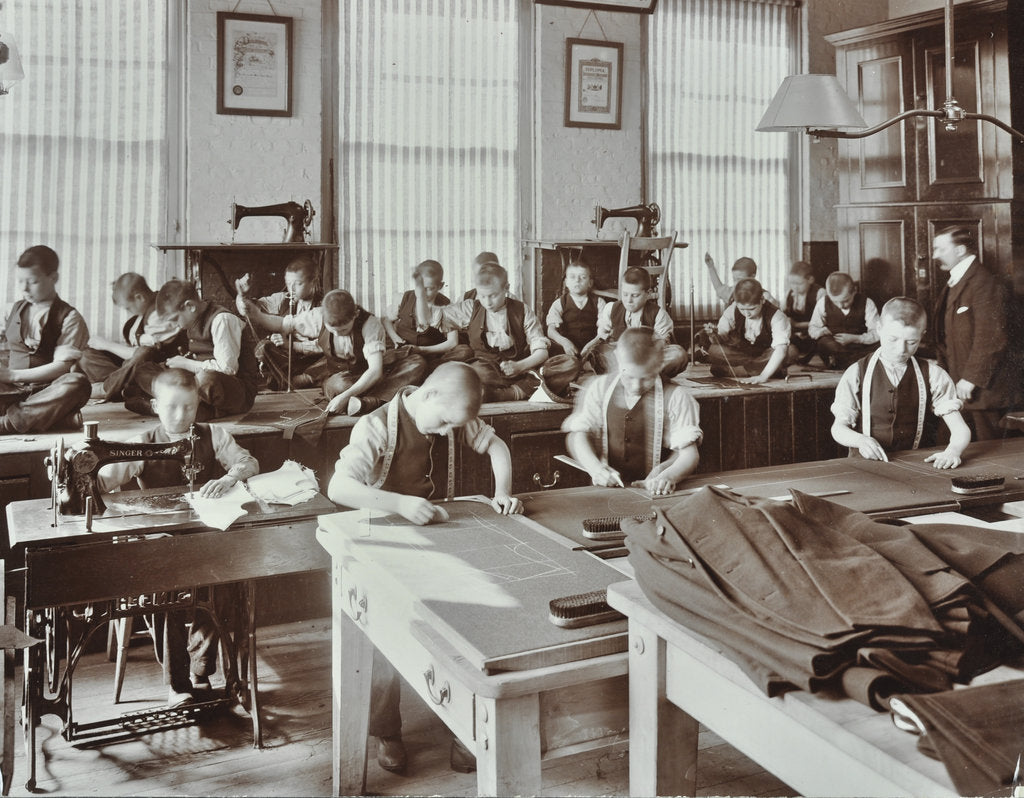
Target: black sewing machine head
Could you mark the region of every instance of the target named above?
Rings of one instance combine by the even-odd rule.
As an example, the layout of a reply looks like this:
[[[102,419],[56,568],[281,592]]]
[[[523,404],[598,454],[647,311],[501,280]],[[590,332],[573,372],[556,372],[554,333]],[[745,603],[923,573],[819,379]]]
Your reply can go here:
[[[232,230],[237,230],[240,221],[244,218],[252,216],[279,216],[285,219],[288,224],[284,235],[283,242],[290,243],[304,243],[315,212],[310,201],[306,200],[303,205],[293,201],[269,205],[249,207],[232,203],[232,217],[229,221],[232,225]]]
[[[194,461],[195,450],[197,439],[193,429],[187,438],[167,443],[130,443],[99,440],[97,422],[85,422],[85,440],[66,450],[62,438],[47,459],[47,465],[52,483],[52,497],[55,508],[59,506],[60,512],[69,515],[87,515],[87,527],[92,514],[101,514],[106,510],[97,483],[97,474],[101,466],[109,463],[156,459],[174,459],[182,461],[182,472],[191,492],[195,478],[200,470]]]
[[[593,221],[598,235],[604,223],[609,218],[632,218],[636,220],[638,225],[636,236],[641,237],[657,237],[656,227],[660,220],[660,207],[654,202],[643,205],[638,205],[612,209],[607,209],[600,206],[595,206],[595,215]]]

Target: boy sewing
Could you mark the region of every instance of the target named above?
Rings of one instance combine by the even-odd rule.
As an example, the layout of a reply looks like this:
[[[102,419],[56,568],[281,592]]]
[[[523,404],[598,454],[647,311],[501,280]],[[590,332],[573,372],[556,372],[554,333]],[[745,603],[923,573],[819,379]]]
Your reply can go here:
[[[298,314],[279,317],[266,314],[250,301],[245,303],[247,317],[264,327],[285,334],[295,333],[316,341],[320,351],[320,358],[293,381],[294,387],[310,387],[319,383],[328,402],[326,409],[327,413],[354,415],[372,410],[391,399],[401,388],[418,383],[426,373],[426,362],[421,355],[393,350],[386,353],[386,333],[379,319],[358,305],[348,291],[336,288],[325,295],[321,306]]]
[[[822,289],[816,285],[812,265],[805,261],[797,261],[792,264],[787,280],[789,289],[786,296],[784,309],[791,322],[791,359],[799,358],[804,362],[814,354],[815,344],[808,334],[809,322]]]
[[[427,361],[428,369],[440,362],[451,361],[464,361],[471,358],[472,353],[468,346],[458,343],[458,330],[442,332],[444,307],[450,305],[450,300],[439,291],[444,285],[443,267],[435,260],[424,260],[414,268],[414,274],[422,280],[426,300],[429,306],[430,318],[428,324],[419,324],[416,315],[416,297],[414,289],[406,290],[382,319],[384,329],[396,348],[408,347],[410,352],[422,355]]]
[[[257,474],[260,469],[255,458],[237,443],[222,426],[195,423],[200,403],[200,391],[195,375],[183,369],[169,368],[156,375],[152,382],[153,397],[151,404],[161,423],[132,441],[143,443],[160,443],[177,441],[188,437],[193,428],[197,439],[192,465],[199,466],[200,496],[218,497],[235,484]],[[216,672],[218,637],[215,625],[206,612],[195,613],[187,638],[185,633],[186,611],[171,611],[167,616],[164,632],[155,632],[158,650],[163,649],[165,677],[169,683],[168,704],[175,705],[190,700],[194,690],[210,689],[210,675]],[[186,482],[181,463],[175,460],[156,459],[114,463],[103,466],[96,475],[101,492],[110,492],[134,480],[141,489],[184,486]],[[218,613],[225,614],[233,610],[232,589],[228,586],[224,588],[212,588]],[[165,620],[158,615],[158,629]]]
[[[971,440],[970,430],[959,411],[963,403],[957,396],[952,378],[936,362],[915,356],[926,327],[926,311],[916,300],[904,297],[890,299],[883,307],[877,325],[879,348],[850,366],[842,375],[831,410],[835,418],[831,431],[836,442],[867,459],[888,460],[887,453],[935,445],[937,421],[941,419],[949,429],[949,443],[944,451],[929,456],[924,460],[939,469],[954,468],[960,464],[962,453]]]
[[[652,329],[655,338],[663,342],[661,376],[669,380],[684,369],[688,361],[686,350],[680,346],[670,343],[674,325],[672,319],[666,310],[659,307],[657,301],[650,296],[651,282],[650,274],[642,267],[630,267],[624,273],[619,286],[619,299],[605,305],[598,321],[596,337],[582,348],[580,357],[585,357],[592,351],[595,370],[599,373],[615,373],[618,368],[616,356],[616,343],[625,330],[642,326]]]
[[[760,282],[746,277],[738,282],[735,289],[735,301],[727,307],[720,319],[717,328],[718,340],[708,347],[707,358],[713,375],[736,377],[746,384],[760,384],[773,377],[782,377],[785,371],[791,332],[789,318],[776,306],[766,301]]]
[[[71,372],[86,346],[90,334],[82,315],[57,295],[56,286],[59,276],[59,260],[56,252],[43,244],[27,248],[17,260],[17,282],[24,297],[15,302],[4,327],[9,350],[9,363],[0,366],[0,434],[43,432],[55,427],[82,428],[78,411],[89,401],[91,386],[86,375]]]
[[[201,298],[192,282],[172,280],[161,286],[156,298],[156,310],[167,323],[178,326],[187,332],[188,354],[169,357],[165,364],[143,363],[137,366],[131,382],[124,387],[125,404],[127,408],[144,415],[153,414],[148,399],[153,396],[152,381],[166,368],[180,368],[195,374],[200,400],[198,417],[203,420],[242,413],[252,408],[257,389],[258,366],[255,356],[255,340],[250,329],[243,320],[226,309]]]
[[[546,318],[547,334],[551,341],[561,347],[565,354],[578,358],[584,347],[596,338],[598,319],[606,304],[605,300],[592,292],[593,284],[590,266],[579,258],[570,261],[565,270],[564,283],[565,291],[551,304]]]
[[[878,342],[878,311],[873,301],[857,291],[852,277],[848,273],[834,272],[827,277],[824,296],[819,297],[808,325],[808,335],[817,342],[816,350],[828,368],[845,368],[875,347]]]
[[[508,296],[507,271],[497,264],[484,264],[478,271],[476,277],[477,298],[462,301],[442,308],[445,330],[465,330],[473,356],[471,365],[478,373],[484,386],[484,401],[506,401],[527,399],[537,388],[540,382],[531,372],[547,360],[549,343],[533,310],[520,301]],[[422,324],[430,318],[421,276],[416,275],[415,279],[417,302],[417,318]]]
[[[331,501],[351,507],[378,509],[397,514],[418,525],[447,520],[444,509],[430,501],[453,496],[455,475],[448,471],[446,454],[459,438],[476,452],[488,455],[496,486],[492,505],[497,512],[505,514],[522,512],[521,502],[511,495],[511,457],[507,446],[488,425],[478,418],[483,388],[478,375],[470,366],[460,363],[441,363],[420,388],[402,390],[391,402],[360,419],[352,430],[350,442],[340,453],[327,493]],[[377,653],[374,658],[369,734],[378,738],[378,761],[387,771],[402,772],[406,765],[406,755],[401,737],[401,717],[399,707],[399,675],[385,659]],[[454,769],[467,771],[474,767],[472,755],[456,740],[452,740],[451,763]]]
[[[734,292],[735,286],[741,279],[755,279],[757,274],[757,264],[753,259],[745,256],[737,259],[733,264],[731,268],[732,285],[725,284],[719,276],[715,262],[710,253],[706,251],[704,261],[715,292],[719,299],[727,305],[731,304],[735,301]],[[778,306],[779,302],[768,292],[764,291],[766,301]]]
[[[272,332],[269,338],[262,339],[257,343],[255,353],[272,390],[285,390],[293,385],[295,377],[319,359],[320,351],[316,341],[294,334],[290,341],[279,332]],[[320,304],[319,270],[313,258],[303,254],[286,264],[284,277],[285,289],[254,301],[264,313],[276,316],[306,312]],[[236,281],[236,308],[241,315],[245,316],[245,299],[249,289],[249,274]],[[289,353],[291,358],[289,373]]]
[[[659,374],[663,360],[662,343],[649,328],[626,329],[618,340],[617,371],[596,377],[585,384],[573,412],[563,423],[569,453],[588,471],[595,485],[623,487],[639,481],[652,494],[671,494],[679,480],[696,470],[699,458],[697,446],[701,439],[698,405],[685,389],[676,385],[665,386]]]
[[[92,396],[107,401],[119,401],[123,399],[122,390],[131,379],[136,365],[145,362],[159,362],[176,353],[178,346],[186,343],[186,337],[178,327],[167,322],[156,312],[156,294],[142,275],[132,272],[120,275],[112,284],[112,301],[115,306],[131,314],[122,329],[123,343],[93,336],[78,365],[92,383]]]

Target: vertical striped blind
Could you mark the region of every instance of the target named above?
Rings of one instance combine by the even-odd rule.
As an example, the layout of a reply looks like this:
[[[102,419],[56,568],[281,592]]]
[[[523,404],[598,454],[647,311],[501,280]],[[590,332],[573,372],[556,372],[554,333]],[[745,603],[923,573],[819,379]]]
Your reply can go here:
[[[164,206],[168,186],[165,142],[167,9],[165,0],[4,0],[0,27],[16,37],[26,78],[0,99],[0,173],[4,182],[0,205],[0,300],[5,311],[19,297],[15,286],[16,258],[27,247],[43,243],[55,249],[62,260],[58,293],[84,314],[92,332],[109,337],[118,335],[123,320],[110,302],[110,283],[125,271],[140,271],[152,284],[157,282],[159,259],[149,244],[164,238]]]
[[[446,294],[454,300],[471,286],[471,263],[480,250],[494,251],[506,268],[518,263],[518,3],[510,0],[379,0],[342,3],[340,25],[339,213],[338,222],[341,251],[341,286],[351,291],[359,303],[380,314],[398,293],[411,287],[411,268],[424,259],[437,259],[445,267]]]
[[[754,132],[757,123],[784,77],[795,70],[798,12],[791,4],[732,0],[660,0],[649,30],[648,195],[662,207],[662,231],[676,229],[690,246],[672,259],[675,317],[687,317],[691,284],[698,318],[714,318],[723,310],[704,267],[704,252],[710,252],[725,283],[731,283],[730,266],[740,256],[749,256],[758,263],[758,280],[781,299],[789,266],[790,184],[787,136]]]

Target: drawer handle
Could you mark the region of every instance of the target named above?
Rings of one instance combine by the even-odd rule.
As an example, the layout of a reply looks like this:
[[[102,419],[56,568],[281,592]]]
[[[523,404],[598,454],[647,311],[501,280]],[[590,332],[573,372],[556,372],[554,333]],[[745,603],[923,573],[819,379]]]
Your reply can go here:
[[[428,694],[433,703],[439,706],[451,701],[451,689],[448,681],[444,681],[439,687],[435,696],[434,689],[436,678],[433,665],[430,665],[424,674]]]
[[[348,592],[348,597],[352,616],[355,621],[360,621],[366,612],[367,608],[367,599],[365,594],[360,598],[357,597],[357,591],[355,587],[351,587]]]
[[[557,469],[553,474],[553,480],[549,483],[544,483],[542,478],[538,472],[533,475],[533,481],[543,489],[548,489],[557,485],[560,478],[560,473]]]

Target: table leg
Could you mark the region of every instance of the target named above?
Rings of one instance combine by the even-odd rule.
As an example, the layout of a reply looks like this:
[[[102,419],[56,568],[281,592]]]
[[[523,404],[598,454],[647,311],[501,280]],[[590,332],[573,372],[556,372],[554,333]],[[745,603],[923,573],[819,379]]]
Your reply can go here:
[[[14,736],[16,705],[15,696],[15,649],[9,648],[3,651],[4,668],[2,700],[2,757],[0,764],[0,775],[2,775],[2,795],[9,795],[14,769]],[[12,596],[5,599],[4,624],[14,627],[16,620],[16,599]],[[2,561],[0,561],[0,599],[5,595]]]
[[[476,717],[477,790],[480,796],[539,795],[541,786],[540,704],[538,694],[505,699],[491,699],[477,698]]]
[[[263,746],[262,731],[258,693],[256,641],[256,580],[250,580],[245,583],[246,624],[247,642],[247,675],[250,710],[253,727],[253,747],[261,750]]]
[[[25,751],[28,774],[26,781],[26,787],[30,792],[35,790],[36,782],[36,749],[37,703],[42,692],[43,668],[44,655],[40,650],[43,646],[30,646],[25,649],[23,655],[23,682],[24,688],[22,716]],[[27,610],[25,629],[30,636],[36,636],[38,632],[33,621],[35,611]]]
[[[630,646],[629,655],[629,717],[630,729],[629,762],[630,796],[695,795],[699,722],[670,703],[666,696],[665,686],[666,642],[631,618],[629,625]]]
[[[334,796],[366,795],[367,736],[369,720],[369,708],[374,646],[358,624],[347,615],[342,605],[349,600],[342,595],[342,571],[339,557],[335,558],[333,566],[333,593],[332,610],[333,780]]]

